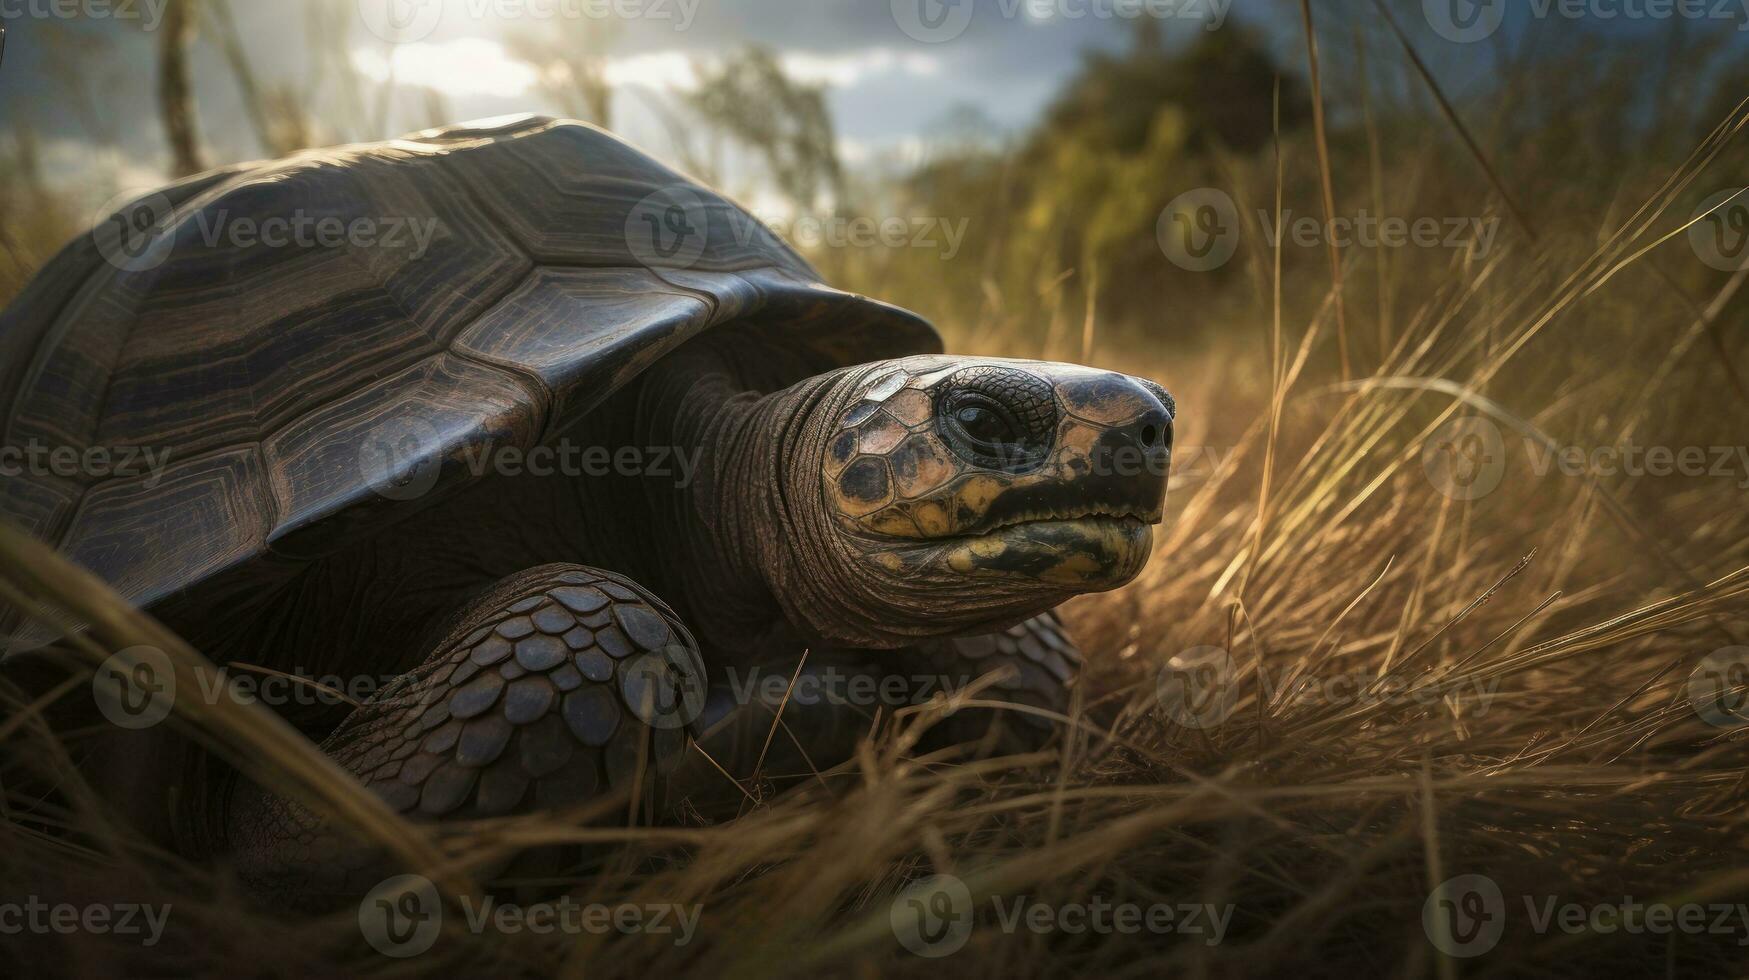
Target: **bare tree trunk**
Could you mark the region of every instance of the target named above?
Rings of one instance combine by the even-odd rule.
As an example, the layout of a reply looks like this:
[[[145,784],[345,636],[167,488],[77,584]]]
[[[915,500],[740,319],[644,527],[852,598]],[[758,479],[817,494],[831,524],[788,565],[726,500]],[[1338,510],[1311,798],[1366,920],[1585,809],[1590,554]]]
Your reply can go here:
[[[221,48],[236,80],[249,120],[265,153],[271,156],[279,156],[298,148],[282,145],[281,133],[276,132],[269,110],[245,51],[228,0],[211,0],[207,6]]]
[[[600,59],[593,59],[593,63],[587,66],[586,74],[579,78],[579,84],[583,90],[583,95],[594,123],[603,129],[612,130],[612,114],[611,110],[613,91],[606,79],[604,68]]]
[[[447,101],[440,91],[429,88],[423,89],[426,120],[426,128],[438,128],[454,121],[452,117],[452,112]]]
[[[542,87],[558,102],[566,115],[582,118],[604,129],[611,129],[614,90],[606,75],[608,52],[613,46],[621,28],[611,23],[587,24],[573,20],[571,28],[560,36],[531,32],[513,34],[507,39],[513,54],[553,78],[543,81]],[[564,68],[561,77],[553,68]]]
[[[194,39],[196,23],[192,8],[192,0],[169,0],[162,26],[159,71],[159,99],[165,127],[172,154],[172,173],[179,178],[205,169],[200,150],[194,100],[187,55]]]

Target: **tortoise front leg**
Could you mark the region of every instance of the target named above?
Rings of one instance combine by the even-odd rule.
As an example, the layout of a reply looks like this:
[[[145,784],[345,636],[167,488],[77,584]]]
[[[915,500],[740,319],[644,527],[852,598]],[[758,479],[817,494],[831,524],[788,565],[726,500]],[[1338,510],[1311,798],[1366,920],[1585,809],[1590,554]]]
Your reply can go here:
[[[695,813],[711,818],[734,815],[747,798],[701,757],[706,754],[745,787],[758,780],[774,791],[797,785],[853,758],[858,741],[870,734],[878,713],[890,718],[896,710],[985,682],[974,699],[1004,707],[965,707],[940,720],[927,731],[916,751],[927,752],[953,745],[977,745],[994,754],[1025,753],[1044,747],[1062,728],[1061,722],[1024,710],[1029,707],[1068,716],[1073,686],[1083,658],[1052,611],[995,634],[935,640],[896,650],[811,650],[798,673],[794,656],[748,668],[730,667],[715,671],[700,726],[700,753],[690,753],[671,784]],[[782,729],[773,728],[781,709]]]
[[[975,700],[1008,704],[1015,708],[962,708],[946,719],[925,737],[927,747],[991,739],[996,751],[1029,752],[1044,747],[1063,727],[1062,722],[1023,709],[1032,708],[1069,716],[1073,686],[1084,660],[1055,611],[1049,611],[999,633],[939,641],[917,648],[919,660],[950,680],[953,691],[967,687],[993,674],[990,685],[978,691]]]
[[[396,810],[419,820],[466,820],[575,805],[642,781],[638,812],[650,814],[662,805],[665,778],[683,752],[704,695],[704,669],[691,634],[663,602],[622,575],[574,565],[547,565],[501,580],[470,605],[428,659],[353,712],[321,745],[324,750]],[[313,811],[248,784],[235,791],[229,822],[232,848],[244,879],[267,894],[291,900],[362,892],[388,873],[375,856],[361,853]]]

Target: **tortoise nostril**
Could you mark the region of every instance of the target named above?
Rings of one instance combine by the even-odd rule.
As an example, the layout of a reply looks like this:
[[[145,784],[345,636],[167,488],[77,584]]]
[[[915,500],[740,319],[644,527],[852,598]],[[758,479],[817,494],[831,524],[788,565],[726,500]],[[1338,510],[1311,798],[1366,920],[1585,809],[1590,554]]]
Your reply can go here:
[[[1170,450],[1172,439],[1172,423],[1156,413],[1152,413],[1127,426],[1127,434],[1142,451],[1151,453],[1163,450]]]

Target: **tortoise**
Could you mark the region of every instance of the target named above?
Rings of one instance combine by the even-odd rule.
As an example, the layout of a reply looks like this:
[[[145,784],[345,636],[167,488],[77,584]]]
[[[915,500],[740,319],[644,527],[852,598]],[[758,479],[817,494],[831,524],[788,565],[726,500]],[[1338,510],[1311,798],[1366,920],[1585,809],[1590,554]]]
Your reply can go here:
[[[771,716],[745,679],[767,668],[787,697],[804,654],[811,677],[948,678],[941,688],[994,681],[993,697],[1063,713],[1081,659],[1052,609],[1074,595],[1119,587],[1141,572],[1162,516],[1175,406],[1153,381],[1062,363],[946,356],[936,330],[914,313],[825,286],[811,266],[741,208],[595,127],[524,115],[212,171],[128,204],[59,254],[0,317],[0,414],[6,447],[156,450],[153,472],[26,472],[0,483],[0,514],[56,547],[221,662],[303,677],[387,678],[360,702],[286,697],[275,708],[397,811],[436,823],[560,807],[641,785],[652,815],[679,813],[689,740],[703,737],[722,766],[742,774],[757,764],[738,718]],[[322,819],[206,758],[117,729],[105,780],[182,849],[228,855],[249,881],[276,895],[320,891],[353,872]],[[870,712],[832,697],[791,704],[785,717],[818,768],[845,757]],[[137,654],[98,673],[129,708],[150,701],[150,658]],[[999,713],[1026,738],[1040,738],[1040,712]],[[13,663],[34,635],[15,617]]]

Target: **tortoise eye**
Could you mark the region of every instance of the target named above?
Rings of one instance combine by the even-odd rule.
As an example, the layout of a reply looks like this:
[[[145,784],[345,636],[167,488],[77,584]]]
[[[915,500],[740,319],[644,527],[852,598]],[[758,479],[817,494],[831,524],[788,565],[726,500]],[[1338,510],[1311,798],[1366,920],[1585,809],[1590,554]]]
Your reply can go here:
[[[993,448],[1015,441],[1016,433],[1004,418],[996,412],[980,405],[966,405],[957,410],[956,417],[963,431],[974,440]]]
[[[952,409],[952,420],[958,430],[979,450],[998,457],[1021,441],[1021,434],[1005,412],[993,404],[981,398],[962,398]]]
[[[1004,367],[975,366],[956,373],[947,380],[937,398],[936,413],[941,437],[960,458],[983,467],[1019,473],[1040,464],[1048,454],[1056,421],[1056,406],[1052,390],[1041,380],[1022,371]]]

